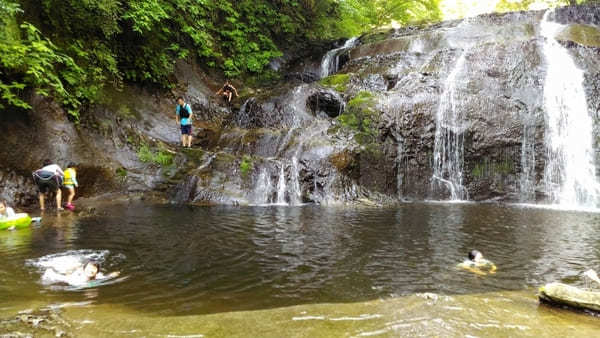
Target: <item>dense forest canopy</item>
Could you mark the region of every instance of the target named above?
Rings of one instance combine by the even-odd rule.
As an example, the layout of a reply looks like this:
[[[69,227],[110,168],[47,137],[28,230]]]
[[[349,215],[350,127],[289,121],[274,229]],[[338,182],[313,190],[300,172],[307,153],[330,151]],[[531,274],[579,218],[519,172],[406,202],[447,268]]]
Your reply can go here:
[[[144,83],[168,87],[174,83],[173,74],[175,62],[179,59],[193,58],[207,68],[215,68],[230,77],[261,73],[272,59],[282,55],[282,46],[288,47],[312,41],[354,36],[376,27],[390,24],[403,25],[435,22],[447,17],[463,17],[473,12],[472,7],[485,3],[493,6],[485,11],[496,10],[501,11],[526,9],[536,4],[559,5],[583,2],[579,0],[502,0],[492,1],[468,0],[158,0],[0,0],[0,105],[30,108],[22,96],[25,89],[35,89],[39,94],[53,97],[76,118],[81,105],[96,102],[102,87],[109,86],[119,88],[126,82]]]

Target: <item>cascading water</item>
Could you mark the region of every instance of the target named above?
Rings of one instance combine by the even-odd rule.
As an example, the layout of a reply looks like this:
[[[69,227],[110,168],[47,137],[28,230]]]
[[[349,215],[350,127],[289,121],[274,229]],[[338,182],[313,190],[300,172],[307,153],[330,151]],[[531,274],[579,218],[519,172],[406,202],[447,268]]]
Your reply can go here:
[[[320,77],[324,78],[338,71],[339,67],[339,58],[342,53],[347,50],[351,48],[356,46],[358,42],[358,37],[354,37],[347,40],[342,47],[330,50],[324,56],[321,63],[320,72]]]
[[[285,173],[284,167],[284,163],[280,163],[280,170],[277,188],[277,204],[286,204],[285,194],[286,194],[287,189]]]
[[[547,149],[547,159],[544,175],[544,185],[551,202],[564,207],[587,208],[598,208],[599,185],[596,176],[595,159],[593,145],[593,121],[589,114],[583,83],[584,77],[583,71],[577,67],[567,49],[561,46],[554,36],[562,29],[561,25],[548,20],[549,10],[545,14],[540,26],[544,40],[542,48],[547,67],[544,85],[544,102],[546,117],[546,130],[545,141]]]
[[[536,162],[535,149],[535,134],[536,130],[535,119],[535,114],[530,114],[524,118],[523,134],[521,148],[521,171],[519,183],[520,189],[520,202],[529,202],[535,200],[536,170],[535,166]]]
[[[468,194],[463,184],[464,146],[464,134],[466,130],[464,112],[457,107],[456,88],[458,81],[458,76],[465,66],[467,50],[463,50],[450,74],[446,80],[444,86],[444,90],[440,98],[436,116],[436,128],[434,148],[434,164],[433,183],[447,188],[450,192],[450,200],[461,200],[468,199]]]
[[[271,201],[271,196],[273,191],[273,187],[271,183],[270,176],[267,168],[266,167],[261,170],[259,177],[256,182],[256,185],[253,191],[254,196],[253,197],[255,203],[260,205],[269,204]]]

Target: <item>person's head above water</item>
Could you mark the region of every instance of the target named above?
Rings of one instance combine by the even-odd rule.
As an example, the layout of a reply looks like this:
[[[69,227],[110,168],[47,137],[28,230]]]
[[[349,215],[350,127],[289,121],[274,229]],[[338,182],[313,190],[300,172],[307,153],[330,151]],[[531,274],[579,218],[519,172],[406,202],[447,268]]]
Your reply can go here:
[[[83,265],[83,268],[85,276],[89,279],[95,279],[95,278],[98,273],[100,268],[99,263],[91,261],[88,262]]]
[[[53,164],[51,163],[53,162],[49,159],[45,159],[43,162],[43,165],[46,166]]]
[[[469,260],[474,261],[478,261],[482,259],[483,257],[483,255],[477,250],[471,250],[468,254],[468,256]]]

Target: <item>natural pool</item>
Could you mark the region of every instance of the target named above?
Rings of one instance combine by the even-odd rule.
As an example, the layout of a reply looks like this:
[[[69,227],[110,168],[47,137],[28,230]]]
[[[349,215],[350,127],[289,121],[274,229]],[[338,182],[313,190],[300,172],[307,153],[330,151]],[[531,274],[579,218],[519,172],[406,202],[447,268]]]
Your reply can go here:
[[[555,336],[559,334],[586,336],[600,332],[600,320],[592,316],[539,305],[535,296],[538,286],[555,280],[583,286],[582,271],[600,268],[600,214],[551,210],[492,204],[411,203],[396,208],[276,207],[184,207],[131,203],[99,208],[94,216],[76,218],[69,214],[45,218],[40,226],[20,231],[0,233],[0,318],[12,319],[21,311],[30,309],[45,319],[48,305],[62,330],[75,336],[281,336],[361,336],[376,335],[399,336]],[[102,270],[121,270],[123,279],[116,283],[77,291],[51,288],[40,284],[40,273],[25,262],[47,255],[80,249],[108,250]],[[498,266],[496,275],[480,276],[454,268],[471,249],[478,249]],[[6,320],[0,330],[52,334],[23,323]]]

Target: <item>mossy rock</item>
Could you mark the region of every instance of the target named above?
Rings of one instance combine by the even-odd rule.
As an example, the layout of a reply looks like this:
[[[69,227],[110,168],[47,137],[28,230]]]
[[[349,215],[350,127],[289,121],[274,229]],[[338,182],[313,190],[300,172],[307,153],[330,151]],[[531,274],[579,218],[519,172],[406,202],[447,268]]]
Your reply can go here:
[[[576,287],[560,283],[549,283],[539,289],[539,296],[540,300],[551,304],[564,305],[575,308],[589,310],[597,312],[600,312],[600,292],[587,291]]]
[[[347,73],[342,74],[337,74],[326,77],[320,80],[321,84],[327,87],[333,88],[335,90],[339,92],[344,92],[347,90],[347,86],[350,81],[351,76]]]
[[[345,112],[338,117],[338,120],[343,127],[354,132],[355,136],[354,137],[358,144],[365,145],[375,142],[379,132],[377,128],[379,117],[375,108],[376,102],[373,93],[366,91],[361,91],[352,98],[348,103]]]
[[[253,169],[254,168],[253,161],[251,157],[247,155],[244,155],[240,163],[240,171],[243,176],[247,176]]]
[[[339,153],[334,154],[329,157],[329,161],[338,171],[342,172],[351,170],[355,164],[355,159],[353,155],[348,151],[344,151]]]
[[[581,24],[571,24],[566,27],[558,34],[556,38],[563,41],[571,41],[583,46],[592,47],[600,47],[600,30],[593,26]]]
[[[360,40],[362,44],[368,44],[382,41],[390,38],[393,33],[394,33],[394,29],[384,28],[386,29],[378,29],[371,32],[367,33],[360,37]]]

